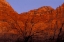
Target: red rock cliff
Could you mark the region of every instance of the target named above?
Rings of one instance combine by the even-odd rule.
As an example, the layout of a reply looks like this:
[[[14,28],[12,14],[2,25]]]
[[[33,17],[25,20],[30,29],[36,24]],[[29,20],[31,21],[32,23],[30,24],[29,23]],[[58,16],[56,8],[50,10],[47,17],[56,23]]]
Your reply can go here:
[[[0,36],[1,34],[0,38],[0,42],[6,42],[4,41],[9,42],[63,42],[64,40],[64,3],[60,6],[55,9],[51,8],[53,7],[48,6],[44,6],[34,10],[31,10],[27,12],[19,14],[15,11],[13,9],[9,4],[10,3],[8,3],[4,0],[0,0]]]

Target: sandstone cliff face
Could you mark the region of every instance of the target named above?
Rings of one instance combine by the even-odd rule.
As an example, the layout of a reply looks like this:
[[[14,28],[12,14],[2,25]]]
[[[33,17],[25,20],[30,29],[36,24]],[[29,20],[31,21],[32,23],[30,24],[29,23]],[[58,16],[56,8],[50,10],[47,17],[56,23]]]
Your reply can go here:
[[[34,10],[31,10],[28,12],[23,13],[19,14],[13,10],[13,8],[8,4],[10,3],[8,3],[4,0],[0,0],[0,42],[6,42],[4,41],[9,42],[62,42],[64,39],[64,35],[63,37],[64,33],[64,3],[60,6],[55,9],[51,8],[53,7],[48,6],[44,6]]]
[[[20,21],[19,25],[25,34],[26,33],[25,36],[30,36],[33,35],[33,38],[35,41],[32,42],[39,42],[40,41],[40,42],[60,42],[63,41],[64,38],[64,36],[61,35],[64,35],[64,29],[63,28],[64,28],[64,13],[63,12],[64,12],[64,4],[63,4],[57,8],[58,8],[54,9],[49,6],[44,6],[38,9],[35,9],[35,10],[31,10],[29,12],[21,13],[21,14],[19,14],[19,18],[18,18],[19,20],[18,21]],[[49,39],[52,39],[51,41]],[[59,40],[57,41],[57,39]],[[47,39],[48,41],[46,41]],[[60,38],[62,38],[60,39]],[[23,24],[23,25],[22,25]],[[59,38],[59,39],[58,38]],[[54,39],[54,40],[53,39]]]
[[[0,42],[5,42],[7,40],[9,41],[8,38],[12,39],[13,40],[12,38],[13,38],[11,35],[13,35],[15,37],[14,35],[17,35],[18,34],[18,30],[16,30],[16,24],[15,24],[15,21],[18,14],[17,14],[17,12],[15,12],[12,8],[5,0],[0,0]],[[12,38],[11,38],[12,37]]]

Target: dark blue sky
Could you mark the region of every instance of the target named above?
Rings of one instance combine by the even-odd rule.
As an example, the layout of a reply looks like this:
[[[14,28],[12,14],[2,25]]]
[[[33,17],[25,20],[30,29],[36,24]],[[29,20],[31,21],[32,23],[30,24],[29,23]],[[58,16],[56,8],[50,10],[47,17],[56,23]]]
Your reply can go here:
[[[12,8],[19,13],[26,12],[33,9],[36,9],[43,6],[50,6],[54,8],[58,7],[60,5],[64,2],[64,0],[8,0],[6,1],[10,3],[9,4],[13,7]]]

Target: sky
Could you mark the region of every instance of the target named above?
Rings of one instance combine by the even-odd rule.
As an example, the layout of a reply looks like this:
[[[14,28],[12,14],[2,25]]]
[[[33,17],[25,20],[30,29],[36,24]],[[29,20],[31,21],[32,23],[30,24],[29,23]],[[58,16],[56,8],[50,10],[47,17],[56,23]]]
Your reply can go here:
[[[20,14],[20,13],[27,12],[30,10],[37,9],[43,6],[50,6],[55,9],[55,8],[59,6],[63,3],[64,3],[64,0],[6,0],[11,6],[14,10]]]

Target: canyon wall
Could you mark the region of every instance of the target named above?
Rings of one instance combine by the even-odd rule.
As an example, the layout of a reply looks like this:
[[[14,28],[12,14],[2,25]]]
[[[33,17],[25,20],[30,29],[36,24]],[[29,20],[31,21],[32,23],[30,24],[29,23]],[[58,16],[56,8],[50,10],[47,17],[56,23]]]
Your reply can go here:
[[[55,9],[49,6],[44,6],[34,10],[30,10],[30,11],[19,14],[15,11],[13,9],[10,5],[9,3],[4,0],[5,1],[1,0],[0,1],[0,42],[64,42],[64,3],[60,6]]]

